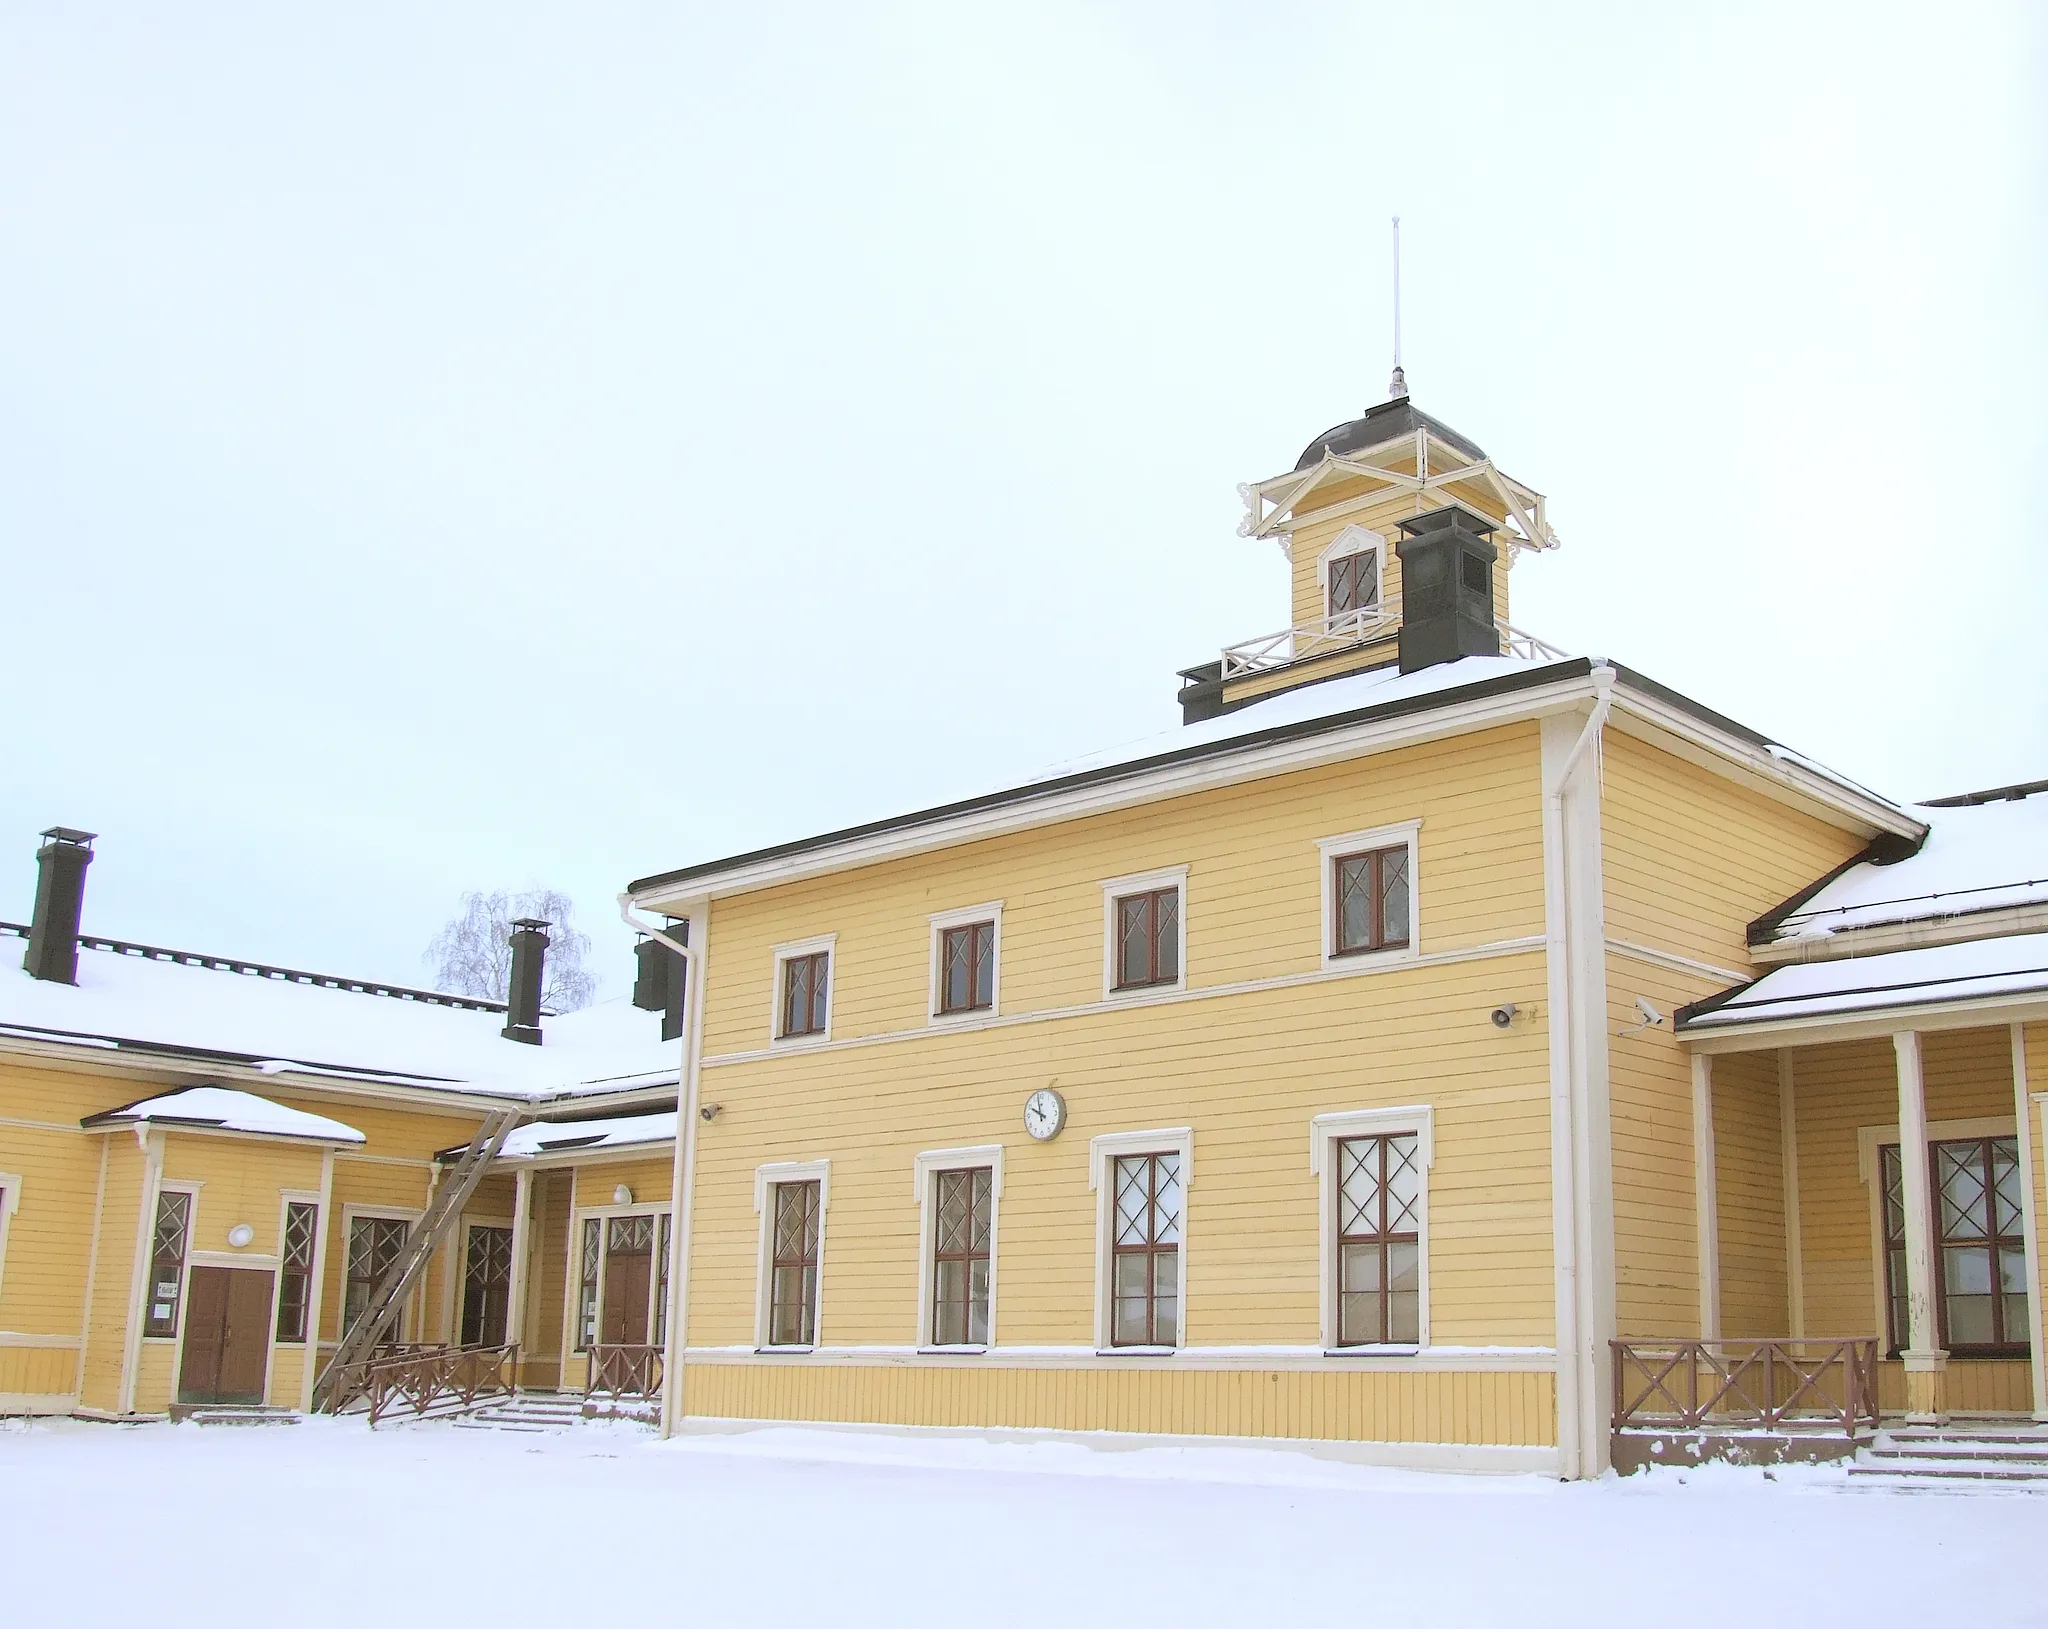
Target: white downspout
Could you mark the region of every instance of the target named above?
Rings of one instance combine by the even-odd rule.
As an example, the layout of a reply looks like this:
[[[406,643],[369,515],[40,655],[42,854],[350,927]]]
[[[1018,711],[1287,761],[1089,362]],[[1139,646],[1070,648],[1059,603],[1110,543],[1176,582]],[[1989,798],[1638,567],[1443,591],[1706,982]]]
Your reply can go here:
[[[704,987],[701,954],[709,930],[708,911],[693,922],[700,949],[694,953],[635,912],[631,894],[616,896],[622,920],[636,931],[647,935],[683,959],[686,1005],[677,1128],[672,1169],[670,1251],[660,1427],[662,1438],[673,1436],[684,1413],[683,1356],[687,1349],[688,1272],[699,1116]]]
[[[1574,1001],[1570,964],[1568,859],[1563,810],[1564,789],[1582,756],[1603,729],[1611,707],[1612,668],[1600,667],[1591,673],[1597,700],[1580,734],[1544,787],[1542,817],[1547,888],[1546,959],[1550,1034],[1554,1205],[1564,1224],[1553,1229],[1557,1279],[1556,1303],[1557,1415],[1561,1475],[1572,1480],[1582,1475],[1587,1422],[1581,1420],[1589,1397],[1598,1393],[1581,1371],[1590,1355],[1582,1351],[1586,1299],[1580,1282],[1582,1213],[1591,1202],[1579,1147],[1585,1130],[1576,1085],[1580,1066],[1573,1023]]]

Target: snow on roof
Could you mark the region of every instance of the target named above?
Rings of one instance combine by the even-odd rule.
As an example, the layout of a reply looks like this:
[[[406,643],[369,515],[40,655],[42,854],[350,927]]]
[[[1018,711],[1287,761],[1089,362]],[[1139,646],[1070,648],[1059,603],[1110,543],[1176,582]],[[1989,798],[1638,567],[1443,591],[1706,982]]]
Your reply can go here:
[[[502,1038],[503,1014],[451,1007],[81,947],[76,986],[38,979],[0,960],[0,1031],[30,1038],[104,1045],[109,1039],[136,1046],[230,1056],[272,1073],[324,1073],[512,1097],[542,1098],[675,1082],[680,1071],[680,1043],[660,1040],[661,1015],[636,1009],[624,997],[542,1021],[543,1044],[536,1047]],[[0,957],[18,941],[0,939]]]
[[[1891,1009],[2048,991],[2048,932],[1981,939],[1870,956],[1797,964],[1778,968],[1710,1005],[1681,1016],[1680,1029],[1695,1031],[1783,1021],[1801,1017]]]
[[[552,1152],[574,1150],[580,1152],[674,1141],[679,1115],[671,1111],[644,1115],[568,1122],[539,1121],[517,1128],[508,1136],[500,1158],[531,1158]]]
[[[2048,904],[2048,794],[2014,800],[1952,807],[1918,805],[1909,811],[1929,825],[1928,835],[1916,855],[1890,865],[1860,863],[1830,883],[1777,926],[1773,942],[1824,937],[1847,930],[2032,904]]]
[[[365,1134],[339,1121],[281,1105],[257,1095],[222,1086],[195,1086],[92,1116],[87,1125],[142,1123],[212,1127],[231,1131],[335,1143],[364,1143]]]

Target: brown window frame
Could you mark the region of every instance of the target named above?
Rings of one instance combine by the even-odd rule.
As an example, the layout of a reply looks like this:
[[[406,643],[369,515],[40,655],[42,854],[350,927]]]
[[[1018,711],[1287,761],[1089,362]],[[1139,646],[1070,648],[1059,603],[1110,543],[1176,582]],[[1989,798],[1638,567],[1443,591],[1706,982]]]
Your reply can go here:
[[[823,1186],[820,1179],[811,1177],[770,1184],[766,1347],[784,1349],[808,1349],[816,1346],[822,1235]],[[785,1310],[796,1313],[795,1338],[783,1338]],[[785,1274],[794,1274],[795,1300],[784,1298]],[[801,1214],[790,1215],[792,1203]],[[793,1236],[789,1224],[796,1223]]]
[[[1331,958],[1335,958],[1412,948],[1414,920],[1414,866],[1411,846],[1405,841],[1331,856],[1329,863]],[[1353,943],[1347,939],[1347,873],[1363,865],[1367,914],[1367,936]],[[1389,930],[1387,907],[1387,873],[1390,860],[1398,855],[1406,907],[1397,938]]]
[[[178,1335],[184,1296],[184,1271],[189,1253],[195,1195],[187,1189],[164,1187],[158,1191],[152,1226],[149,1296],[145,1304],[144,1336],[168,1340]],[[168,1285],[170,1294],[162,1293]]]
[[[944,927],[938,930],[937,1015],[944,1016],[992,1009],[994,1002],[996,954],[996,926],[993,918]],[[959,1002],[954,1000],[952,972],[956,962],[956,944],[965,952],[959,958],[965,973],[965,996]]]
[[[1335,1188],[1334,1233],[1331,1261],[1335,1345],[1339,1348],[1420,1346],[1421,1334],[1423,1163],[1420,1134],[1412,1131],[1393,1131],[1334,1138],[1330,1151]],[[1394,1321],[1395,1253],[1405,1247],[1412,1252],[1411,1268],[1415,1281],[1414,1331],[1397,1330]],[[1366,1218],[1351,1216],[1347,1185],[1354,1159],[1369,1160],[1375,1187],[1370,1227],[1347,1225]],[[1360,1291],[1346,1288],[1352,1252],[1371,1252],[1377,1262],[1376,1289]],[[1414,1196],[1394,1212],[1395,1144],[1407,1144],[1403,1164],[1414,1174]],[[1360,1313],[1367,1296],[1375,1303],[1369,1331],[1351,1320],[1355,1302]]]
[[[600,1306],[599,1300],[604,1258],[604,1235],[602,1218],[584,1217],[579,1244],[578,1298],[575,1352],[587,1352],[597,1341]]]
[[[824,1035],[829,1031],[830,1008],[831,950],[821,950],[785,956],[780,961],[780,988],[778,994],[779,1039],[807,1038]],[[803,1004],[803,1012],[798,1011],[798,983],[799,969],[809,980],[808,998]]]
[[[1183,889],[1176,883],[1114,896],[1111,915],[1111,941],[1112,991],[1142,990],[1177,985],[1182,977]],[[1131,941],[1130,912],[1136,906],[1142,923],[1144,959],[1140,977],[1127,977],[1126,944]],[[1171,901],[1172,919],[1161,932],[1161,902]],[[1171,967],[1160,965],[1168,953],[1171,957]]]
[[[992,1292],[994,1205],[994,1167],[982,1163],[932,1171],[932,1268],[929,1294],[930,1340],[933,1347],[984,1348],[989,1344]],[[959,1242],[949,1246],[948,1198],[963,1189],[967,1192],[963,1225],[952,1234]],[[958,1267],[961,1293],[948,1296],[949,1265]],[[948,1322],[949,1313],[957,1312],[957,1324]]]
[[[320,1205],[310,1201],[286,1201],[281,1242],[275,1339],[278,1344],[304,1344],[307,1339],[312,1298],[313,1262],[318,1240]]]
[[[1327,562],[1326,619],[1330,621],[1364,610],[1378,609],[1381,589],[1378,548],[1363,548],[1333,557]],[[1370,598],[1359,599],[1360,565],[1370,561]],[[1349,602],[1339,605],[1341,579],[1343,586],[1343,597]]]
[[[654,1333],[653,1344],[664,1347],[666,1340],[670,1276],[670,1256],[672,1211],[661,1211],[659,1215],[656,1245],[654,1296]]]
[[[1110,1273],[1109,1342],[1111,1348],[1178,1348],[1185,1327],[1184,1254],[1186,1195],[1186,1165],[1182,1151],[1170,1148],[1151,1152],[1114,1155],[1109,1160]],[[1124,1214],[1127,1169],[1144,1167],[1143,1236],[1133,1239]],[[1172,1238],[1161,1238],[1162,1165],[1172,1162],[1171,1182],[1179,1190],[1169,1226]],[[1142,1302],[1142,1334],[1126,1338],[1122,1303]],[[1126,1262],[1142,1274],[1142,1288],[1135,1295],[1126,1289]],[[1169,1259],[1172,1264],[1172,1288],[1162,1292],[1160,1268]],[[1171,1327],[1162,1334],[1161,1306],[1170,1306]]]
[[[2031,1333],[2023,1310],[2018,1341],[2008,1326],[2000,1278],[2000,1257],[2010,1252],[2024,1262],[2023,1223],[2016,1209],[2011,1231],[1999,1231],[1996,1145],[2012,1146],[2012,1168],[2017,1169],[2017,1135],[1994,1135],[1931,1139],[1928,1146],[1930,1218],[1936,1338],[1951,1355],[1972,1358],[2025,1359],[2031,1354]],[[1893,1356],[1906,1349],[1910,1337],[1904,1264],[1904,1207],[1901,1145],[1890,1142],[1879,1147],[1880,1203],[1888,1352]],[[1955,1343],[1950,1333],[1950,1256],[1986,1250],[1991,1255],[1989,1299],[1994,1339],[1990,1342]],[[1942,1150],[1970,1148],[1978,1152],[1988,1230],[1983,1234],[1949,1233],[1944,1224]]]
[[[378,1283],[396,1258],[396,1254],[385,1255],[376,1242],[379,1237],[389,1239],[396,1229],[394,1252],[401,1252],[414,1222],[406,1218],[358,1214],[350,1217],[345,1245],[343,1296],[341,1310],[341,1328],[344,1336],[365,1311]],[[369,1272],[359,1273],[355,1242],[358,1229],[369,1228],[372,1241],[368,1253]],[[398,1318],[386,1332],[385,1339],[388,1343],[402,1341],[404,1313],[402,1305]],[[362,1305],[352,1307],[358,1285],[365,1287]]]

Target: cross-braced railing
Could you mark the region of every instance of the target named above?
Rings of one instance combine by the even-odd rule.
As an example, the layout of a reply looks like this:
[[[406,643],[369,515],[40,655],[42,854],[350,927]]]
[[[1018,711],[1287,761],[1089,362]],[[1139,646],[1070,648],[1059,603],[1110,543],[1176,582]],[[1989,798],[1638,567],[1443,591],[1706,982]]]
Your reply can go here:
[[[1861,1427],[1878,1425],[1876,1338],[1816,1338],[1808,1339],[1613,1341],[1613,1429],[1746,1429],[1830,1423],[1852,1435]]]
[[[590,1348],[586,1395],[606,1394],[615,1397],[655,1398],[660,1394],[663,1380],[664,1350],[660,1345],[629,1344],[595,1344]]]
[[[373,1426],[393,1412],[408,1411],[415,1417],[468,1412],[482,1402],[513,1396],[516,1386],[517,1344],[493,1346],[423,1347],[380,1354],[340,1372],[335,1382],[336,1412],[367,1399],[369,1423]]]
[[[1400,601],[1396,596],[1382,602],[1329,616],[1319,623],[1287,628],[1227,647],[1222,654],[1222,678],[1229,679],[1280,666],[1339,647],[1351,645],[1395,627],[1400,620]]]

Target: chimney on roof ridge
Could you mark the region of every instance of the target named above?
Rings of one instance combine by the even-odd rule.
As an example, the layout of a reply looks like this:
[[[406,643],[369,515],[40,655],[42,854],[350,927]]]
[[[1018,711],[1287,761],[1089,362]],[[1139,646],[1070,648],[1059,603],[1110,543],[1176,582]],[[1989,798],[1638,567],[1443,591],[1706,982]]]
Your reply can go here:
[[[511,962],[506,1013],[507,1021],[501,1032],[503,1037],[526,1044],[542,1045],[540,1018],[549,923],[541,919],[523,918],[514,920],[510,937]]]
[[[93,858],[91,846],[96,834],[57,826],[40,833],[44,840],[37,853],[38,875],[28,947],[22,965],[35,978],[76,985],[78,942],[86,868]]]
[[[678,956],[657,940],[643,937],[635,946],[637,969],[631,1002],[639,1009],[663,1013],[662,1039],[666,1041],[681,1038],[687,980],[685,966]],[[683,919],[669,921],[664,931],[681,944],[688,945],[689,922]]]
[[[1491,540],[1492,524],[1465,507],[1453,505],[1399,522],[1402,535],[1395,545],[1402,572],[1402,617],[1398,637],[1399,670],[1404,674],[1467,656],[1501,654],[1500,636],[1494,613],[1493,573],[1499,550]]]

